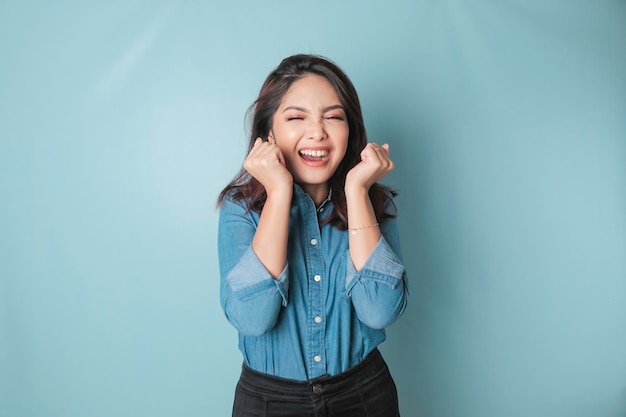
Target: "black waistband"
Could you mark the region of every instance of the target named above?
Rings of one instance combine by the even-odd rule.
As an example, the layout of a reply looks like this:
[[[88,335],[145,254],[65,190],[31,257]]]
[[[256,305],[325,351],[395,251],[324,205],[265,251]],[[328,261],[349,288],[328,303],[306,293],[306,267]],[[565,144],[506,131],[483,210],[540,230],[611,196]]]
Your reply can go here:
[[[387,366],[378,349],[374,349],[359,364],[348,370],[334,376],[323,376],[306,381],[300,381],[278,377],[253,370],[244,364],[240,379],[240,383],[252,387],[256,390],[266,392],[269,394],[277,394],[299,396],[308,396],[312,393],[319,395],[323,393],[332,393],[354,388],[356,383],[362,383],[367,381],[387,370]]]

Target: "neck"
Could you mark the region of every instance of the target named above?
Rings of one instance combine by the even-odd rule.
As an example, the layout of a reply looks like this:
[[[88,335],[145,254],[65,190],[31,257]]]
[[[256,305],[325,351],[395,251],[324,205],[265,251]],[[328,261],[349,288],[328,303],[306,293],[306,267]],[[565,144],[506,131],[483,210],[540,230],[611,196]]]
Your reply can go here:
[[[305,193],[309,195],[314,202],[317,207],[321,205],[328,195],[329,191],[329,186],[327,182],[323,184],[315,185],[305,185],[301,186]]]

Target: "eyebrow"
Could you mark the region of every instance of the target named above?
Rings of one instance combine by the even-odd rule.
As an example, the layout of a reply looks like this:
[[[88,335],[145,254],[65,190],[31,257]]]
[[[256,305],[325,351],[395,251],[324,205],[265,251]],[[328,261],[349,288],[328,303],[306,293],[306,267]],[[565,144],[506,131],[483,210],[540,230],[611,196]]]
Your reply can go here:
[[[306,108],[298,106],[287,106],[283,111],[283,113],[289,110],[294,110],[303,112],[308,113],[308,111]],[[344,111],[345,113],[345,110],[343,106],[339,104],[336,104],[322,109],[324,113],[335,109],[340,109]]]

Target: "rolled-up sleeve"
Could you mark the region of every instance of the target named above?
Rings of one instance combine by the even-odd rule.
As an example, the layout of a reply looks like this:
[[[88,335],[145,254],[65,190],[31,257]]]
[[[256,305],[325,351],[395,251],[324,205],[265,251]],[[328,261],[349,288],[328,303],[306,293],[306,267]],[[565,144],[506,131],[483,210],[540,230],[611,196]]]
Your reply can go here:
[[[251,245],[257,225],[258,217],[255,213],[247,211],[242,203],[236,203],[225,199],[220,209],[218,239],[218,250],[220,269],[220,299],[222,307],[228,320],[241,334],[249,336],[260,336],[274,327],[282,305],[286,305],[288,301],[288,265],[275,280],[258,258]]]
[[[347,274],[346,279],[346,293],[351,299],[356,313],[360,321],[369,327],[379,329],[387,327],[400,317],[406,308],[408,289],[405,269],[401,258],[401,254],[397,222],[396,218],[386,220],[380,225],[381,236],[377,244],[361,269],[357,271],[352,262],[348,251],[346,255]]]

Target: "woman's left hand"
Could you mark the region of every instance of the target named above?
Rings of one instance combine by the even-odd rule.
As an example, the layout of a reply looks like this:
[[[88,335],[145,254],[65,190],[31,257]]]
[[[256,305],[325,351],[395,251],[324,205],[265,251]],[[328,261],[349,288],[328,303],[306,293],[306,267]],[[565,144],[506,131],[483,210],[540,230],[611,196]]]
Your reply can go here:
[[[393,170],[394,166],[393,162],[389,156],[389,144],[384,144],[381,146],[375,143],[368,143],[361,153],[361,161],[347,173],[345,187],[346,191],[351,190],[355,190],[361,188],[367,190],[386,175]]]

